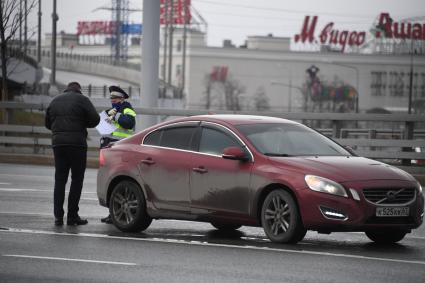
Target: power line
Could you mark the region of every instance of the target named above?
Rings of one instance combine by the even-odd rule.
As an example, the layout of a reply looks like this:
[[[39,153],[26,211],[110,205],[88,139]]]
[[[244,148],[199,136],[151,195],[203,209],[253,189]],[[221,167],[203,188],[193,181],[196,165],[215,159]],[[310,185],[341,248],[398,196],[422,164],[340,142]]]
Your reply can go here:
[[[232,13],[218,12],[214,12],[208,11],[208,14],[227,15],[236,17],[261,19],[269,20],[270,19],[278,19],[284,21],[289,21],[298,22],[298,23],[303,20],[302,19],[288,18],[282,18],[282,16],[274,16],[276,17],[270,16],[266,16],[250,15],[236,14]],[[336,23],[341,24],[372,24],[370,23],[374,21],[366,21],[362,22],[358,21],[339,21]]]
[[[305,13],[315,14],[326,15],[342,17],[365,18],[369,19],[374,16],[372,15],[359,15],[349,14],[335,13],[323,12],[319,13],[316,11],[311,11],[293,10],[278,8],[269,8],[257,6],[253,6],[240,4],[231,4],[227,2],[220,2],[204,0],[196,0],[196,2],[227,7],[231,7],[242,8],[260,10],[276,12],[294,13],[299,14],[307,14]]]

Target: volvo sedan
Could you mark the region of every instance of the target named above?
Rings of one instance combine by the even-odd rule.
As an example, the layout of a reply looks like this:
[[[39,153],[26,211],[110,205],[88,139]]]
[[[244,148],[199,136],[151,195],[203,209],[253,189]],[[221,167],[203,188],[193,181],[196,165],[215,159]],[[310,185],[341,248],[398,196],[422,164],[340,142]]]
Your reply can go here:
[[[272,242],[296,243],[304,238],[307,229],[324,233],[344,231],[362,231],[373,241],[381,243],[393,243],[402,240],[405,235],[422,224],[424,212],[424,199],[421,185],[409,174],[395,167],[373,160],[357,156],[352,152],[323,135],[299,123],[279,118],[238,115],[205,115],[177,119],[156,125],[100,151],[100,166],[97,179],[97,192],[100,204],[109,208],[114,225],[124,232],[135,232],[147,229],[153,219],[176,219],[209,222],[216,228],[222,230],[237,229],[243,225],[263,227],[265,233]]]

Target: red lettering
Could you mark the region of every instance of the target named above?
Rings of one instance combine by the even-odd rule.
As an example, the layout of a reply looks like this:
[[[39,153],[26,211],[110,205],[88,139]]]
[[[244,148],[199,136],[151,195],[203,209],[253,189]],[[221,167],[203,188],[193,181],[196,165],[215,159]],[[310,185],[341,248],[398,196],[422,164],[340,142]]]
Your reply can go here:
[[[389,13],[381,13],[380,16],[378,25],[378,29],[383,30],[385,35],[385,37],[392,37],[392,33],[391,26],[392,20],[390,17]],[[377,32],[376,35],[377,39],[378,38],[380,37],[380,33]]]
[[[412,35],[412,39],[422,39],[422,26],[420,24],[416,23],[413,26]]]
[[[357,32],[355,31],[350,34],[348,44],[351,46],[355,44],[357,39]]]
[[[344,52],[346,45],[348,35],[348,31],[342,31],[340,34],[339,40],[339,44],[343,45],[342,46],[342,52]]]
[[[363,44],[364,44],[366,36],[366,33],[364,32],[359,32],[357,38],[357,42],[355,43],[359,46]]]
[[[334,23],[330,23],[326,25],[323,29],[321,33],[319,39],[320,37],[320,42],[323,44],[325,44],[327,40],[328,36],[328,34],[330,34],[332,30],[333,24]]]
[[[306,16],[304,20],[304,22],[301,33],[296,35],[295,38],[295,42],[301,41],[303,43],[307,41],[311,43],[314,39],[314,35],[315,29],[317,22],[318,17],[316,16],[314,16],[311,24],[309,24],[310,20],[310,16]]]

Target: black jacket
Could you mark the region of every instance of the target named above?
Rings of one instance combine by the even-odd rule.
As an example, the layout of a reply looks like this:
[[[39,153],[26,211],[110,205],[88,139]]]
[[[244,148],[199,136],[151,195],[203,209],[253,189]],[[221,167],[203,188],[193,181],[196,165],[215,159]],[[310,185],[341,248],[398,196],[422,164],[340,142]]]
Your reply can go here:
[[[46,128],[52,131],[52,147],[66,145],[87,147],[87,128],[93,128],[99,123],[100,118],[95,108],[89,99],[85,96],[78,92],[70,90],[66,90],[64,93],[59,95],[52,100],[46,111],[45,122]]]

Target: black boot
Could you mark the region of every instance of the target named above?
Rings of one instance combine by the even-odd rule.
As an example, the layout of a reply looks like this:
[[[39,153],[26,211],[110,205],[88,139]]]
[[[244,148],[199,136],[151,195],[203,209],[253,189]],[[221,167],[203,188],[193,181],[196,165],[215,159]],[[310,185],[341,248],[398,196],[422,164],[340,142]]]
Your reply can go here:
[[[63,219],[64,218],[55,218],[55,223],[54,221],[55,226],[62,226],[64,224]]]
[[[114,223],[112,221],[111,215],[106,216],[108,217],[101,218],[101,222],[103,223],[110,224]]]
[[[78,225],[84,225],[88,224],[88,223],[87,219],[81,219],[79,216],[75,218],[68,218],[67,221],[67,225],[75,226]]]

